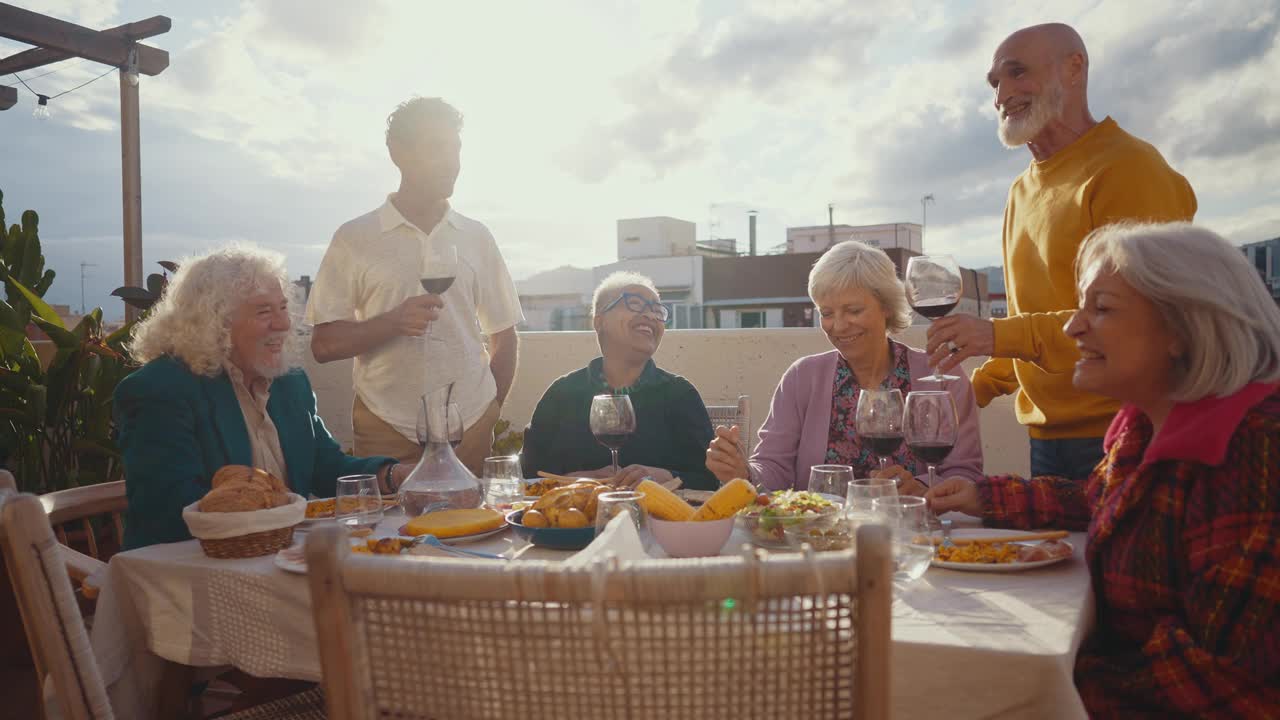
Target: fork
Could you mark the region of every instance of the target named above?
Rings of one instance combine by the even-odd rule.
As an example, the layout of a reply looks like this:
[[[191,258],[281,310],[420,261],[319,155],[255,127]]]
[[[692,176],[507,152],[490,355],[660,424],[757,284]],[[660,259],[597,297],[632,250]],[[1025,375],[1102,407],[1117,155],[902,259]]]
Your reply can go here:
[[[943,547],[955,547],[955,545],[952,541],[951,537],[952,525],[952,519],[940,519],[940,521],[942,528],[943,537],[941,545]]]
[[[425,544],[450,553],[488,559],[492,559],[505,560],[506,558],[500,555],[478,551],[474,551],[445,544],[437,536],[430,534],[424,534],[416,537],[413,542],[414,545]]]

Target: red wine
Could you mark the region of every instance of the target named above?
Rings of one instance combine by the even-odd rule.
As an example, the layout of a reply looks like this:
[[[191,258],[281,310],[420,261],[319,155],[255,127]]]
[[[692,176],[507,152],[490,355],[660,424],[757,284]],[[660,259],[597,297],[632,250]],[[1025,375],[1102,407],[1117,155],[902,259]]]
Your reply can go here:
[[[916,312],[927,318],[934,319],[940,318],[946,315],[954,309],[957,305],[959,301],[952,301],[929,304],[921,304],[912,306]]]
[[[446,277],[442,278],[422,278],[420,282],[424,290],[428,293],[436,295],[441,295],[449,289],[454,281],[455,277]]]
[[[612,450],[620,450],[627,440],[631,433],[596,433],[595,436],[598,442]]]
[[[870,449],[873,454],[879,457],[890,457],[898,450],[903,441],[903,435],[898,433],[877,434],[858,434],[859,440]]]
[[[953,449],[953,443],[935,442],[920,442],[916,443],[907,443],[912,454],[927,464],[935,466],[944,460]]]

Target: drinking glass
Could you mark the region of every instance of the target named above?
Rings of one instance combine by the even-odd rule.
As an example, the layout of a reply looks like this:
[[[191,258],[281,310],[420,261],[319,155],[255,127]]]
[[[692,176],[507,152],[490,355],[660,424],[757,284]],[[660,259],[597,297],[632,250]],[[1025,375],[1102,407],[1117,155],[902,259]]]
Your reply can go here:
[[[594,397],[590,408],[589,423],[592,432],[599,443],[610,449],[612,458],[612,473],[615,478],[619,472],[619,450],[636,430],[636,418],[629,396],[625,395],[602,394]]]
[[[423,254],[423,266],[421,270],[420,283],[425,293],[439,296],[444,294],[451,286],[456,278],[458,267],[458,260],[456,246],[452,245],[437,248],[434,244]],[[429,325],[425,339],[429,342],[444,342],[432,337],[432,327]]]
[[[924,498],[909,496],[880,497],[873,501],[873,508],[877,518],[890,529],[895,565],[894,578],[905,583],[913,582],[923,575],[933,558],[935,550]]]
[[[595,523],[595,534],[598,535],[603,532],[610,520],[621,513],[627,513],[630,517],[631,521],[642,538],[647,527],[647,516],[640,502],[646,494],[641,492],[629,491],[604,492],[598,496]]]
[[[951,255],[921,255],[909,259],[905,276],[905,289],[909,301],[914,310],[931,321],[942,317],[955,308],[963,295],[963,280],[957,263]],[[935,370],[933,374],[918,379],[937,382],[959,380],[955,375],[940,375]]]
[[[861,478],[852,480],[849,484],[846,499],[846,511],[850,514],[870,515],[874,512],[873,503],[876,499],[887,497],[898,497],[896,480],[892,478]]]
[[[900,389],[861,389],[855,413],[855,431],[861,443],[878,456],[882,471],[888,466],[888,460],[899,448],[903,440],[903,399]]]
[[[845,465],[814,465],[811,469],[808,487],[808,491],[841,498],[845,497],[849,484],[853,478],[853,470],[851,466]]]
[[[523,477],[518,455],[488,457],[484,459],[482,479],[486,486],[486,500],[492,506],[502,506],[509,507],[515,502],[523,499]]]
[[[916,391],[908,393],[904,414],[904,436],[909,449],[914,456],[928,465],[929,488],[936,484],[936,468],[950,453],[956,441],[958,432],[957,412],[952,395],[945,391]]]
[[[347,475],[338,478],[335,499],[335,517],[338,523],[350,530],[373,530],[383,517],[383,508],[376,475],[370,474]]]

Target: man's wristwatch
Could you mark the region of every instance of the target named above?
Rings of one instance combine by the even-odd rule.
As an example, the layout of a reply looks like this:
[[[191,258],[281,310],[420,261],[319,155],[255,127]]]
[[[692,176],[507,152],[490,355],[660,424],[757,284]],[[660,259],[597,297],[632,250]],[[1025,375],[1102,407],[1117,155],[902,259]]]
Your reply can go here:
[[[387,466],[386,483],[390,493],[395,493],[399,491],[393,479],[395,469],[402,463],[394,462]]]

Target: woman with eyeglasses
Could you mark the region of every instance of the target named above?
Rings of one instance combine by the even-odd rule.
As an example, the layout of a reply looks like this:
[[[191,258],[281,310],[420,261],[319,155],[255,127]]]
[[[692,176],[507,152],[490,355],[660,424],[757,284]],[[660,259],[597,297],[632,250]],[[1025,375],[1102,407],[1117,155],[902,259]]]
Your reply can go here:
[[[679,476],[685,488],[713,490],[719,483],[705,465],[705,449],[714,436],[707,410],[696,388],[683,377],[659,369],[651,359],[661,342],[670,311],[662,302],[651,279],[634,273],[618,272],[606,277],[593,293],[592,314],[601,354],[583,368],[557,379],[544,393],[525,432],[521,466],[530,478],[540,471],[569,476],[607,479],[613,476],[611,454],[593,435],[588,422],[593,397],[602,394],[628,394],[635,414],[637,428],[620,450],[620,472],[612,481],[616,486],[633,486],[646,476],[664,484]]]

